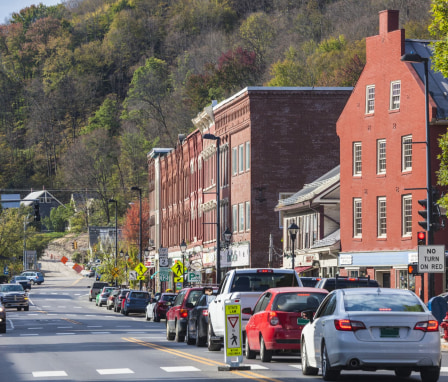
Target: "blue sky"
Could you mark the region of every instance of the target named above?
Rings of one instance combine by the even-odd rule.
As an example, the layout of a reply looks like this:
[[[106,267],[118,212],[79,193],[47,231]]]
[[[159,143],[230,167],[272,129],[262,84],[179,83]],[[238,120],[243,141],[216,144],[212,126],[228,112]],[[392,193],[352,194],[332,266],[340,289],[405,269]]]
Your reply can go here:
[[[26,7],[33,5],[37,5],[41,3],[47,6],[55,5],[64,1],[62,0],[0,0],[0,24],[4,24],[5,20],[9,19],[13,12],[17,12]]]

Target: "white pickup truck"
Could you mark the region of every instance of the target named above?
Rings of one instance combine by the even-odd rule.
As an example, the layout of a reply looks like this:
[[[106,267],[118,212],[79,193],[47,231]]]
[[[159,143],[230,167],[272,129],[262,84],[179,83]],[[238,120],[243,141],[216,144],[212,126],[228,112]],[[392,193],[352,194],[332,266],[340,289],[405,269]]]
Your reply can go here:
[[[265,290],[276,287],[302,286],[300,279],[295,271],[291,269],[260,269],[237,269],[229,271],[226,275],[219,288],[217,296],[214,301],[210,303],[208,310],[208,349],[211,351],[219,351],[223,343],[225,327],[225,302],[228,300],[241,303],[241,309],[249,307],[253,309],[259,297]],[[245,337],[245,327],[251,315],[242,314],[242,327],[243,337]]]

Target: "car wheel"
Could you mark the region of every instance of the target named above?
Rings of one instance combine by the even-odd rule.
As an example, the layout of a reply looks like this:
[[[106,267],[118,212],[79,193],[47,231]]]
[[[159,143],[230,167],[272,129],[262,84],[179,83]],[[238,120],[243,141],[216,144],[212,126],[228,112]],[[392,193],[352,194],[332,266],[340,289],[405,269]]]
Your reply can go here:
[[[158,315],[156,309],[154,312],[154,322],[160,322],[160,317]]]
[[[128,316],[129,315],[129,311],[127,310],[125,310],[123,311],[125,316]]]
[[[30,282],[33,286],[35,284],[34,280],[31,280]]]
[[[247,335],[246,334],[245,345],[245,355],[246,359],[255,359],[256,357],[256,352],[252,351],[250,348]]]
[[[91,302],[93,300],[90,296],[89,298],[89,302]]]
[[[262,362],[270,362],[272,358],[272,351],[266,349],[265,341],[264,340],[262,336],[261,335],[260,342],[260,358]]]
[[[24,311],[29,311],[29,306],[25,306],[27,307],[24,307]]]
[[[6,324],[1,326],[0,327],[0,333],[6,333]]]
[[[218,351],[221,349],[221,345],[219,343],[217,344],[213,342],[211,338],[214,334],[213,328],[211,322],[209,322],[208,327],[207,340],[208,346],[208,350],[211,351]]]
[[[206,345],[207,341],[207,337],[201,336],[200,337],[199,325],[199,323],[196,328],[196,346],[199,347],[203,347]]]
[[[194,345],[196,341],[195,338],[192,338],[191,335],[189,328],[189,322],[187,322],[187,326],[186,341],[188,345]]]
[[[21,311],[23,309],[21,307],[17,307],[17,311]]]
[[[440,374],[440,366],[436,367],[430,367],[422,368],[420,372],[422,382],[434,382],[438,381]]]
[[[117,312],[117,308],[118,307],[114,306],[114,312]]]
[[[99,303],[99,307],[102,307],[102,303],[100,301]]]
[[[407,368],[398,368],[394,370],[395,374],[398,378],[406,378],[410,376],[412,372],[412,370]]]
[[[170,332],[168,320],[166,322],[166,339],[171,341],[174,340],[175,336],[174,334]]]
[[[302,374],[305,375],[317,375],[319,369],[314,367],[309,366],[308,359],[306,351],[306,346],[304,341],[302,339],[301,348],[301,358]]]
[[[336,381],[338,378],[340,374],[340,370],[332,370],[330,365],[326,348],[325,343],[322,346],[321,352],[322,374],[322,379],[325,381]]]
[[[149,321],[152,319],[150,318],[147,311],[145,311],[146,320]]]
[[[184,342],[185,338],[185,336],[180,334],[179,332],[179,328],[180,326],[176,320],[175,325],[175,341],[178,342]]]

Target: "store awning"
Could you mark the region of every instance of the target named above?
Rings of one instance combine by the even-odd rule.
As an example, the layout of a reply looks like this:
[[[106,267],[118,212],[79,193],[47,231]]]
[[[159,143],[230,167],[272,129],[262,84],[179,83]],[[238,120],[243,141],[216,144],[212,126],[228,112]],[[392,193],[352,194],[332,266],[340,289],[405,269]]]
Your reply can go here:
[[[310,266],[303,266],[301,267],[296,267],[294,268],[297,273],[300,274],[314,267]]]

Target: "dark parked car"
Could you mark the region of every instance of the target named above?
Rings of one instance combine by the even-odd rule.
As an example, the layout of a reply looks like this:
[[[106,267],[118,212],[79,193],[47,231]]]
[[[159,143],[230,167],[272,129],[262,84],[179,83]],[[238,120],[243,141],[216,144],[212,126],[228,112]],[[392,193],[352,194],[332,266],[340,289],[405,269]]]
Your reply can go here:
[[[109,284],[108,282],[104,282],[96,281],[98,282],[94,282],[92,286],[87,288],[90,288],[89,295],[89,301],[91,301],[94,299],[96,299],[96,295],[101,292],[101,291],[105,286],[109,286]]]
[[[188,318],[186,338],[187,344],[196,344],[196,346],[204,346],[206,345],[208,330],[208,307],[211,302],[216,298],[216,294],[206,294],[204,293],[201,297],[196,305],[190,310],[188,314]]]
[[[303,285],[303,287],[315,287],[316,285],[321,279],[320,277],[300,277],[300,279]]]
[[[122,309],[122,314],[126,315],[126,316],[130,313],[145,313],[145,309],[151,298],[149,292],[136,290],[130,290],[124,300],[124,303]]]
[[[177,342],[184,342],[187,329],[188,315],[189,310],[195,307],[201,297],[204,293],[204,287],[192,287],[190,288],[185,288],[180,291],[176,298],[172,303],[167,303],[171,306],[166,314],[166,336],[167,340],[174,340]],[[216,287],[213,291],[217,291]]]
[[[29,309],[29,301],[28,296],[23,288],[20,284],[0,284],[0,300],[2,304],[5,308],[16,308],[19,312],[22,308],[26,311],[30,310]]]
[[[30,290],[31,288],[31,283],[27,277],[23,276],[13,276],[10,281],[10,283],[13,283],[22,285],[23,289],[26,290]]]
[[[126,296],[129,291],[129,289],[120,289],[120,291],[118,295],[116,297],[114,301],[114,312],[119,312],[121,311],[122,303]]]
[[[6,333],[6,310],[4,306],[0,304],[0,333]]]
[[[162,319],[166,319],[166,313],[169,308],[167,303],[174,301],[177,295],[178,294],[172,293],[163,293],[157,296],[147,305],[146,310],[146,318],[149,322],[152,318],[155,322],[159,322],[161,318]]]
[[[350,288],[371,287],[380,287],[377,281],[368,277],[341,277],[337,276],[334,278],[323,278],[314,286],[317,288],[325,289],[330,292],[336,289]]]

